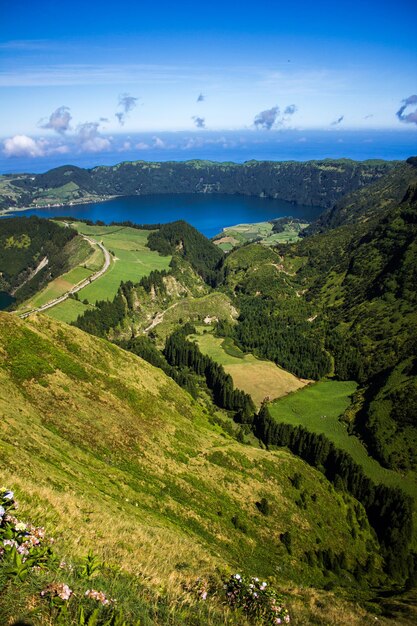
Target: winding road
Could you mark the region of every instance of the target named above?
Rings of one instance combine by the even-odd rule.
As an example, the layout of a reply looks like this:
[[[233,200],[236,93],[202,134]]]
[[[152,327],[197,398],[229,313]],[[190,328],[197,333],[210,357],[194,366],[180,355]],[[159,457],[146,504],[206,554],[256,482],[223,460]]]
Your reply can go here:
[[[37,308],[32,309],[23,313],[18,313],[19,317],[23,319],[34,313],[42,312],[64,301],[88,285],[102,276],[108,269],[111,263],[111,255],[101,242],[96,241],[84,235],[81,236],[93,246],[97,245],[102,251],[104,255],[104,264],[100,270],[86,279],[85,279],[76,285],[70,290],[61,296],[52,300]]]

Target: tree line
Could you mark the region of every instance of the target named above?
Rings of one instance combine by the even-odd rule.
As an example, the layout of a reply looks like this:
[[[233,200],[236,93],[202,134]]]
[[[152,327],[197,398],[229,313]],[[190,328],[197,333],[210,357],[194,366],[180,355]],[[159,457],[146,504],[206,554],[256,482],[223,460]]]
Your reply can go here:
[[[241,296],[238,301],[240,312],[237,325],[231,330],[233,337],[241,348],[247,352],[252,352],[261,357],[272,361],[300,377],[318,380],[329,372],[331,367],[331,360],[324,348],[321,333],[316,331],[313,325],[304,319],[300,319],[295,310],[293,316],[290,310],[279,310],[280,305],[268,299],[263,299],[250,296]]]
[[[412,522],[413,506],[412,499],[399,489],[373,483],[364,473],[363,468],[353,461],[349,454],[339,449],[324,435],[311,432],[302,427],[278,422],[270,414],[265,403],[254,420],[253,429],[257,437],[266,445],[284,446],[311,465],[322,471],[335,486],[346,490],[364,506],[370,523],[374,529],[379,541],[387,573],[395,579],[414,578],[417,574],[417,554],[410,552],[409,546],[412,536]]]
[[[198,376],[204,376],[208,388],[212,391],[215,404],[221,408],[237,412],[243,417],[253,415],[255,408],[252,398],[244,392],[234,388],[233,381],[230,375],[226,373],[223,367],[201,352],[197,344],[188,340],[187,335],[195,333],[195,328],[188,323],[167,338],[164,350],[164,354],[168,362],[173,366],[191,368]]]
[[[165,356],[156,347],[153,341],[145,335],[141,335],[127,340],[116,342],[120,347],[142,358],[152,365],[159,368],[180,386],[190,393],[195,399],[198,395],[198,390],[195,378],[188,368],[182,367],[175,367],[169,364]]]

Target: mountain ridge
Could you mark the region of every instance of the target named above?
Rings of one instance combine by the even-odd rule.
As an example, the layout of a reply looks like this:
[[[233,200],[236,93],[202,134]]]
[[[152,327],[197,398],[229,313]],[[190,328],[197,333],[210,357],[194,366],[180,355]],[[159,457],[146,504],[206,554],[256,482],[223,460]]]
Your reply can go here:
[[[89,170],[70,165],[58,167],[43,174],[29,174],[0,176],[0,209],[54,205],[101,200],[120,195],[136,195],[160,193],[226,193],[272,197],[299,204],[327,207],[332,206],[337,199],[346,193],[374,181],[397,165],[397,161],[371,161],[358,162],[345,159],[327,159],[320,161],[295,162],[251,161],[242,164],[221,163],[204,161],[168,162],[123,162],[114,166],[98,166]]]

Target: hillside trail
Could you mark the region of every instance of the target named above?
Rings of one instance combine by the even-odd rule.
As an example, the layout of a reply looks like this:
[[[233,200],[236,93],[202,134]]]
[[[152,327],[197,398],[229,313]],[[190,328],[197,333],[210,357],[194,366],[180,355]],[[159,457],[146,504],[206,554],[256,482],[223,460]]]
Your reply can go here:
[[[163,321],[164,315],[170,310],[178,306],[179,302],[176,302],[168,307],[168,308],[161,312],[156,314],[151,323],[148,327],[144,329],[143,333],[147,333]]]
[[[35,269],[31,271],[31,272],[28,277],[24,280],[24,282],[19,285],[19,287],[11,291],[11,295],[13,296],[15,295],[17,290],[24,286],[24,285],[35,277],[43,268],[47,266],[49,261],[47,256],[45,256],[39,263]]]

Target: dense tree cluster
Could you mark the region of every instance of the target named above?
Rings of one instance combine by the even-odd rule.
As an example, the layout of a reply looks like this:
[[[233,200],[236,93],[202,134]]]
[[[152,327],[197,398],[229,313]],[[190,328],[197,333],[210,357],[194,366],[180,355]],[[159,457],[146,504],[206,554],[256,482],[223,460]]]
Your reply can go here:
[[[118,326],[125,318],[127,307],[125,298],[123,296],[123,287],[121,287],[112,301],[97,301],[94,309],[88,309],[81,315],[79,315],[74,323],[77,327],[91,334],[101,337],[106,337],[109,330]]]
[[[149,275],[142,277],[138,284],[145,289],[146,292],[149,293],[153,290],[160,294],[166,294],[166,289],[164,279],[169,273],[165,270],[152,270]]]
[[[170,365],[165,357],[156,347],[153,341],[145,335],[141,335],[133,338],[127,341],[122,341],[118,342],[119,346],[139,356],[154,366],[159,368],[175,381],[179,385],[185,389],[196,399],[198,393],[195,378],[188,368],[174,367]]]
[[[331,365],[329,356],[324,349],[322,338],[309,321],[293,317],[288,312],[277,311],[275,303],[270,300],[253,297],[240,297],[239,302],[240,314],[237,325],[233,330],[234,339],[244,351],[254,353],[261,357],[269,359],[300,377],[313,379],[317,380],[329,372]]]
[[[183,221],[177,221],[171,223],[162,225],[159,230],[152,232],[148,238],[148,247],[152,250],[156,250],[161,254],[167,256],[176,252],[185,258],[199,275],[210,284],[214,284],[216,277],[216,269],[223,256],[223,252],[196,229]]]
[[[188,367],[200,376],[204,376],[208,387],[212,391],[214,402],[220,407],[249,416],[253,414],[255,409],[253,402],[250,396],[242,391],[234,388],[232,378],[225,372],[223,367],[206,355],[202,354],[197,344],[186,339],[187,335],[195,332],[195,328],[189,324],[185,324],[182,328],[175,332],[167,338],[164,350],[164,355],[170,364],[177,367]]]
[[[59,275],[69,268],[69,257],[66,251],[66,245],[77,236],[76,231],[70,228],[63,228],[50,221],[31,216],[32,217],[5,218],[1,220],[0,245],[0,290],[8,291],[18,288],[30,275],[42,258],[47,257],[49,263],[41,270],[18,291],[16,295],[19,300],[27,298],[38,290],[46,281]]]
[[[287,217],[283,217],[271,220],[272,226],[272,231],[275,233],[280,233],[285,232],[287,226],[292,226],[295,230],[300,231],[300,225],[304,223],[305,224],[307,220],[303,220],[289,216]]]
[[[323,435],[311,432],[301,426],[295,427],[289,424],[281,423],[272,418],[266,405],[263,405],[254,421],[254,433],[267,445],[286,446],[295,454],[323,472],[329,480],[337,486],[345,489],[364,505],[369,521],[377,534],[385,561],[386,569],[390,576],[401,579],[414,575],[417,564],[416,555],[410,555],[409,549],[412,533],[412,517],[413,509],[412,500],[400,490],[382,485],[375,485],[364,473],[363,469],[345,452],[339,449]]]

